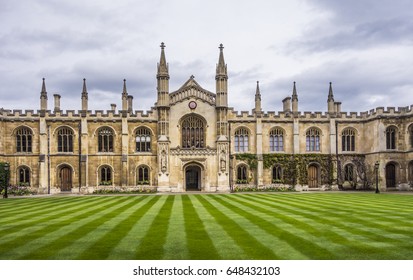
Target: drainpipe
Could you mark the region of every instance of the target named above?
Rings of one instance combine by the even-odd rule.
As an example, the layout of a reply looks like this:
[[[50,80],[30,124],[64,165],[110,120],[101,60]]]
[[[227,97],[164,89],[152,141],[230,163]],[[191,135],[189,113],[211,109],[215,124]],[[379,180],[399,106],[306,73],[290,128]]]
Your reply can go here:
[[[336,140],[335,138],[336,146],[336,152],[337,174],[337,184],[339,188],[340,190],[341,188],[340,186],[341,182],[341,163],[338,156],[338,125],[339,121],[336,120],[335,124]]]

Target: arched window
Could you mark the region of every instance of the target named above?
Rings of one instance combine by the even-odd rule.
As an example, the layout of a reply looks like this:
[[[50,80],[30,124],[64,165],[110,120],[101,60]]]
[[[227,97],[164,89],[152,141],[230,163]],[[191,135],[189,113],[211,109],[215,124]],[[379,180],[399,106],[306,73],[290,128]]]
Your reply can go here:
[[[205,146],[204,122],[201,118],[194,115],[190,115],[183,120],[181,125],[182,129],[182,148],[204,148]]]
[[[283,130],[279,128],[275,128],[270,131],[270,139],[269,137],[270,143],[270,150],[271,152],[278,151],[283,151],[284,149],[284,142],[283,135],[284,137],[284,132]]]
[[[112,185],[113,180],[112,179],[112,170],[110,166],[102,166],[100,169],[99,175],[100,175],[99,185]]]
[[[386,129],[386,149],[396,149],[396,135],[397,129],[393,126],[391,126]]]
[[[113,130],[107,127],[104,127],[100,129],[98,133],[98,152],[113,152]]]
[[[248,183],[247,174],[247,166],[243,165],[239,165],[237,169],[237,184],[246,184]]]
[[[344,181],[353,182],[355,181],[356,177],[355,178],[354,166],[351,164],[346,164],[344,168]]]
[[[18,185],[21,186],[30,186],[30,170],[28,167],[24,166],[18,168]]]
[[[149,185],[150,183],[149,178],[149,168],[146,166],[140,166],[139,168],[138,166],[137,179],[137,184],[140,185]]]
[[[320,132],[318,129],[314,128],[310,128],[306,133],[306,151],[320,151]]]
[[[356,134],[354,129],[348,128],[346,129],[344,129],[342,133],[342,151],[355,151],[355,136]]]
[[[26,127],[22,127],[16,130],[16,146],[17,152],[22,152],[31,153],[32,151],[32,130]]]
[[[73,152],[73,133],[72,129],[65,127],[59,129],[57,137],[58,143],[58,152]]]
[[[409,132],[409,138],[410,148],[412,148],[413,150],[413,125],[412,123],[409,127],[408,132],[409,130],[408,134]]]
[[[282,181],[282,169],[280,165],[275,165],[272,170],[272,183],[281,183]]]
[[[150,152],[151,150],[151,134],[149,129],[147,128],[142,127],[137,129],[136,132],[135,141],[136,139],[136,152]]]
[[[247,129],[245,128],[241,128],[235,131],[235,152],[247,152],[249,149],[249,133]]]

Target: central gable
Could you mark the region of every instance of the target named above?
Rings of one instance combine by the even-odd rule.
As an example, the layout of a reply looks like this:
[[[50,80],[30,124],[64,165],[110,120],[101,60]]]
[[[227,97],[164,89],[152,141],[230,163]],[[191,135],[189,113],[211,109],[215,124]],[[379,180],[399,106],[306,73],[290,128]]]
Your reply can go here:
[[[191,76],[178,90],[173,92],[169,94],[170,100],[170,104],[172,105],[183,101],[192,98],[194,98],[202,100],[210,104],[211,105],[215,105],[215,99],[216,95],[213,93],[209,91],[204,89],[195,81],[194,76]]]

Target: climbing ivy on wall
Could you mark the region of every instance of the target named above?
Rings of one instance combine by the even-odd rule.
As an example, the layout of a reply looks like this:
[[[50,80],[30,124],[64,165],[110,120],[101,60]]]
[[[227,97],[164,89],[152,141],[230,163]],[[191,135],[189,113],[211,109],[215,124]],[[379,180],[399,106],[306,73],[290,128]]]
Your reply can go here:
[[[308,164],[315,163],[320,166],[321,184],[331,185],[333,182],[333,160],[331,155],[319,154],[302,154],[298,155],[288,154],[263,154],[263,165],[265,169],[272,169],[276,164],[280,165],[283,170],[283,183],[292,185],[299,184],[304,185],[308,184]],[[252,154],[237,154],[236,159],[247,163],[251,169],[256,170],[258,161],[256,155]]]

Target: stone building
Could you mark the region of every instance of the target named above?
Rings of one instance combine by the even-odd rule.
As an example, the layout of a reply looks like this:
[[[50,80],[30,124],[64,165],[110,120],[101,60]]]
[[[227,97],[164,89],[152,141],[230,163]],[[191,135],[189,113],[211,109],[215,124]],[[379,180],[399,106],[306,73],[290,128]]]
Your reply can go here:
[[[202,88],[192,75],[178,90],[169,91],[169,70],[165,55],[165,46],[162,42],[157,74],[157,99],[154,107],[146,113],[133,110],[133,96],[128,94],[125,79],[121,96],[123,106],[117,111],[115,105],[108,111],[88,109],[88,95],[85,78],[81,95],[81,110],[60,111],[60,95],[54,95],[54,108],[50,111],[47,106],[48,96],[44,78],[40,95],[40,110],[0,110],[0,162],[10,162],[10,184],[28,186],[40,193],[73,192],[85,193],[104,188],[141,189],[152,189],[162,192],[181,192],[190,191],[213,192],[227,192],[236,188],[284,188],[292,186],[298,190],[363,188],[374,187],[377,162],[380,190],[411,188],[413,177],[413,106],[397,108],[377,108],[368,112],[346,113],[341,111],[341,103],[335,101],[331,82],[327,98],[327,112],[300,112],[295,81],[291,95],[283,100],[283,112],[263,112],[261,108],[261,95],[258,81],[256,87],[254,110],[250,112],[237,112],[228,106],[228,73],[221,44],[216,69],[216,88],[214,92]]]

